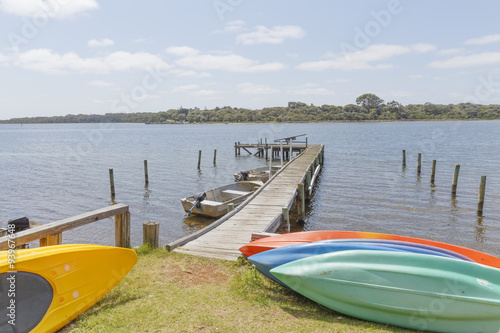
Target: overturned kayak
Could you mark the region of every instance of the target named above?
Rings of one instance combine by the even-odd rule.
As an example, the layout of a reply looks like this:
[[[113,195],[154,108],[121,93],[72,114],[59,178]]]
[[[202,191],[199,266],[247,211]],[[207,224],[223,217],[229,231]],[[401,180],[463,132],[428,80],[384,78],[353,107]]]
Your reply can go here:
[[[2,293],[0,300],[0,332],[55,332],[91,307],[119,283],[124,276],[130,271],[137,261],[137,256],[134,250],[115,247],[92,245],[79,245],[73,244],[42,247],[15,251],[15,263],[10,267],[8,263],[8,251],[0,251],[0,290],[12,292]]]
[[[460,260],[472,261],[468,258],[450,251],[430,246],[415,243],[385,240],[349,239],[343,240],[331,240],[306,243],[282,247],[262,252],[248,257],[248,260],[264,275],[279,283],[284,284],[270,273],[270,270],[281,265],[297,260],[326,253],[354,250],[393,251],[416,253],[439,256]]]
[[[255,254],[272,249],[285,246],[332,239],[374,239],[393,240],[417,243],[436,247],[455,252],[468,258],[478,263],[498,268],[500,268],[500,258],[472,249],[447,243],[418,238],[395,235],[369,232],[347,231],[308,231],[306,232],[298,232],[279,235],[264,238],[253,241],[243,246],[239,249],[245,256],[249,257]]]
[[[404,252],[354,250],[323,254],[294,261],[277,267],[270,271],[273,275],[297,292],[331,309],[347,315],[367,320],[414,329],[441,332],[498,332],[500,328],[500,270],[476,263],[442,257]]]

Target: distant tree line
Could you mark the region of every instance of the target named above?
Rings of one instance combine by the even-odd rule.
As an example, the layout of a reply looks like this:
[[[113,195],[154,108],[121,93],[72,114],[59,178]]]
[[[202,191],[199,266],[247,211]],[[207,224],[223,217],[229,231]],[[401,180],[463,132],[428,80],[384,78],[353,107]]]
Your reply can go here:
[[[318,122],[341,121],[384,121],[407,120],[457,120],[500,119],[500,105],[482,105],[469,103],[451,104],[446,105],[429,103],[403,105],[395,101],[386,102],[373,94],[367,93],[358,97],[355,104],[350,104],[343,106],[328,105],[316,106],[300,102],[289,102],[287,107],[272,107],[255,110],[227,106],[210,109],[188,108],[171,109],[166,111],[142,113],[109,113],[102,115],[72,115],[48,117],[18,118],[0,121],[0,123],[117,123],[222,123],[249,122]]]

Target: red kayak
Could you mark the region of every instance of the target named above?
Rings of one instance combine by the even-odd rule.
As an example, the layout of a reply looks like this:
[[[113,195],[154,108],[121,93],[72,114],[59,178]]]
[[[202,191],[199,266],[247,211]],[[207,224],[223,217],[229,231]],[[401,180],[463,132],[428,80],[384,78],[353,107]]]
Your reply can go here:
[[[310,231],[306,232],[298,232],[285,234],[259,239],[242,246],[239,250],[247,257],[261,252],[280,247],[299,244],[332,239],[357,239],[361,238],[368,239],[379,239],[403,241],[428,245],[450,250],[465,256],[478,263],[497,268],[500,268],[500,258],[478,251],[464,247],[441,242],[424,239],[395,235],[368,232],[348,231]]]

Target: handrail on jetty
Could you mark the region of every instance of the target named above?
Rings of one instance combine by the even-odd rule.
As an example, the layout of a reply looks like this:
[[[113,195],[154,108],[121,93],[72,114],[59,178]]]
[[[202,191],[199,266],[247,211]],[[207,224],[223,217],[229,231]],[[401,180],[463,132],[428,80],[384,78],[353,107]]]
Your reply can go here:
[[[128,205],[120,204],[116,204],[111,206],[106,207],[54,222],[43,224],[39,224],[29,229],[14,233],[14,237],[7,235],[0,238],[0,250],[8,250],[10,244],[15,244],[16,247],[33,241],[40,240],[40,246],[55,245],[62,243],[62,232],[104,219],[115,216],[115,246],[120,247],[130,247],[130,214]]]

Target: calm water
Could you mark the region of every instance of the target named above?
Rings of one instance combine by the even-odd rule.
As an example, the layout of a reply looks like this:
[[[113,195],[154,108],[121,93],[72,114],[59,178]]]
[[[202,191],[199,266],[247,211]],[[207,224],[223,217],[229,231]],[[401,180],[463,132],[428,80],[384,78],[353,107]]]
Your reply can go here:
[[[334,229],[370,231],[399,234],[445,241],[500,255],[500,121],[477,122],[417,122],[383,123],[193,125],[93,124],[16,125],[0,125],[0,221],[3,228],[9,219],[24,216],[43,224],[106,206],[111,204],[108,169],[113,167],[115,176],[116,201],[130,205],[132,217],[132,242],[134,246],[142,243],[142,220],[160,220],[161,243],[165,244],[209,224],[214,220],[194,218],[185,219],[179,198],[231,182],[233,172],[266,165],[266,161],[244,153],[235,159],[233,145],[235,141],[254,142],[261,138],[273,139],[307,133],[309,142],[325,144],[325,164],[304,225],[293,228],[311,230]],[[111,245],[114,241],[114,223],[108,219],[64,233],[62,241]],[[481,175],[487,175],[484,217],[478,219],[476,212],[479,183]],[[453,200],[449,194],[455,162],[461,165],[457,197]],[[430,171],[433,158],[437,160],[436,185],[430,187]],[[149,188],[144,186],[143,162],[147,158],[149,166]],[[422,174],[418,176],[416,170],[418,152],[422,152]],[[401,163],[401,149],[407,150],[407,168],[403,169]],[[198,150],[203,150],[201,172],[197,170]],[[217,167],[213,166],[213,150],[217,148]]]

